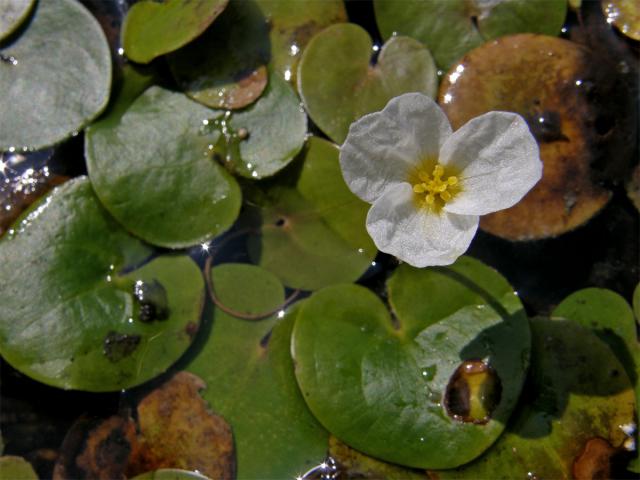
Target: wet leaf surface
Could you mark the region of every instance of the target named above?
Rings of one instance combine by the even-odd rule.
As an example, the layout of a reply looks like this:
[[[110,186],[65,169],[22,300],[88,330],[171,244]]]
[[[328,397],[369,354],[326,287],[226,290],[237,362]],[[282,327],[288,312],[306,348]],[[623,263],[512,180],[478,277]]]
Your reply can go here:
[[[313,290],[335,283],[355,281],[368,269],[377,252],[365,228],[365,220],[369,205],[357,198],[344,183],[338,160],[339,150],[335,145],[316,137],[310,137],[300,159],[288,171],[283,172],[284,180],[276,181],[265,189],[261,200],[262,208],[253,211],[259,226],[259,234],[251,237],[249,241],[250,254],[256,263],[277,275],[285,285],[294,288]]]
[[[208,478],[198,473],[185,470],[173,469],[160,469],[155,471],[149,472],[134,477],[130,480],[209,480]]]
[[[365,114],[381,110],[391,98],[407,92],[420,92],[433,97],[437,88],[437,79],[435,65],[429,51],[416,40],[406,37],[393,37],[381,49],[376,65],[371,67],[370,61],[374,52],[371,38],[364,29],[354,24],[338,24],[329,27],[313,37],[304,51],[298,67],[298,89],[308,113],[317,126],[335,142],[341,144],[346,137],[350,124]]]
[[[39,479],[30,463],[21,457],[15,456],[0,456],[0,480],[36,480]]]
[[[635,40],[640,40],[640,6],[633,0],[601,0],[601,5],[608,23],[615,25],[623,34]]]
[[[499,0],[490,2],[478,0],[450,0],[443,2],[424,0],[408,0],[400,3],[394,0],[374,0],[376,20],[383,37],[387,39],[396,34],[410,36],[420,41],[430,49],[437,63],[441,68],[448,69],[467,52],[480,45],[487,40],[512,33],[529,32],[557,36],[564,22],[567,8],[566,0]]]
[[[247,106],[258,99],[268,83],[268,72],[266,66],[270,58],[269,28],[263,12],[255,0],[231,0],[219,19],[198,39],[168,57],[172,73],[178,84],[191,98],[205,105],[215,108],[237,109]]]
[[[556,236],[582,225],[606,205],[611,193],[601,186],[598,177],[598,163],[607,162],[614,149],[615,137],[624,131],[623,121],[615,118],[624,118],[625,106],[613,113],[617,104],[595,101],[606,93],[607,83],[595,81],[599,74],[595,68],[589,50],[566,40],[537,35],[523,34],[498,39],[472,51],[453,69],[447,74],[440,88],[439,100],[455,130],[474,117],[491,110],[515,111],[525,118],[539,145],[544,168],[542,180],[514,207],[482,217],[480,225],[485,231],[510,240],[527,240]],[[626,162],[628,157],[622,156],[621,161]]]
[[[424,471],[411,470],[397,465],[384,462],[368,456],[351,448],[333,436],[329,437],[329,456],[335,460],[340,471],[343,472],[341,478],[346,478],[392,480],[425,480],[427,477]]]
[[[287,80],[294,82],[299,58],[303,50],[314,35],[334,23],[347,22],[347,16],[344,3],[339,0],[256,0],[263,12],[269,27],[269,37],[271,45],[270,63],[273,70],[277,72]]]
[[[207,128],[212,134],[221,133],[217,142],[212,141],[213,147],[212,152],[214,157],[224,164],[227,169],[237,175],[255,180],[273,175],[282,169],[293,160],[303,147],[307,131],[307,118],[292,87],[278,75],[270,74],[269,84],[260,99],[252,105],[241,111],[227,112],[217,120],[211,119]]]
[[[611,455],[618,452],[627,438],[621,427],[633,423],[635,403],[633,389],[622,365],[607,346],[588,330],[575,323],[564,320],[533,319],[532,324],[532,346],[531,369],[523,395],[506,431],[486,454],[467,466],[455,470],[430,472],[432,478],[612,478],[614,472],[610,467]]]
[[[198,393],[207,387],[200,378],[187,372],[179,372],[166,382],[145,396],[137,405],[137,417],[138,437],[127,470],[127,476],[131,477],[138,473],[166,468],[174,468],[198,472],[204,476],[214,479],[234,479],[235,463],[232,429],[223,418],[210,411],[206,403]],[[173,478],[170,473],[156,474],[150,478]]]
[[[161,2],[143,0],[134,4],[128,12],[123,26],[122,37],[122,43],[127,57],[135,62],[148,63],[155,58],[178,49],[202,34],[227,6],[228,0],[195,0],[191,1],[177,0],[168,0]]]
[[[296,384],[290,352],[290,339],[296,308],[279,321],[274,315],[259,321],[234,317],[219,308],[213,308],[213,323],[199,351],[190,361],[186,369],[202,378],[208,384],[203,396],[217,413],[222,414],[232,427],[235,440],[237,467],[237,478],[247,479],[280,478],[293,478],[322,461],[326,453],[328,435],[308,411]],[[276,277],[253,265],[226,264],[211,269],[212,284],[217,301],[244,316],[274,311],[284,303],[284,289]]]
[[[35,0],[5,0],[0,6],[0,41],[11,35],[28,17],[29,14],[35,3]]]
[[[59,0],[38,2],[28,28],[16,38],[0,47],[0,89],[3,93],[0,99],[0,151],[25,148],[38,149],[58,143],[81,129],[95,118],[107,106],[112,72],[110,51],[105,36],[99,24],[81,4],[72,0]]]
[[[515,406],[525,376],[529,352],[529,327],[521,303],[506,281],[494,271],[474,260],[464,257],[451,267],[419,270],[402,264],[387,284],[393,317],[377,296],[358,285],[338,285],[318,291],[302,305],[293,334],[293,352],[298,382],[311,411],[330,432],[350,446],[367,454],[386,461],[417,468],[449,468],[468,462],[486,450],[502,432],[507,419]],[[471,362],[485,363],[496,372],[500,386],[485,384],[479,389],[462,391],[452,380],[455,370]],[[495,399],[489,411],[491,416],[477,423],[447,412],[449,399],[454,395],[464,400],[473,408],[474,403],[483,402],[487,394]],[[405,285],[413,285],[420,295],[410,297]],[[494,392],[481,391],[486,387]]]
[[[183,353],[191,342],[188,326],[199,323],[204,293],[202,276],[197,266],[187,257],[173,256],[159,257],[140,267],[150,254],[149,248],[122,230],[100,205],[86,177],[80,177],[54,189],[47,197],[33,205],[0,241],[0,282],[5,286],[0,294],[0,350],[4,358],[20,371],[41,382],[59,387],[95,391],[117,390],[139,384],[161,373]],[[148,299],[135,293],[143,284],[160,283],[166,292],[167,315],[144,323],[139,316]]]
[[[85,147],[88,169],[92,184],[100,200],[114,217],[132,233],[153,244],[171,248],[179,248],[200,243],[223,232],[231,226],[238,214],[241,202],[241,194],[238,184],[228,172],[214,160],[208,146],[220,139],[220,132],[203,132],[203,122],[216,115],[213,111],[190,100],[183,95],[154,86],[148,89],[124,111],[117,101],[109,115],[88,129]],[[121,100],[124,105],[131,102],[130,92],[124,89]]]

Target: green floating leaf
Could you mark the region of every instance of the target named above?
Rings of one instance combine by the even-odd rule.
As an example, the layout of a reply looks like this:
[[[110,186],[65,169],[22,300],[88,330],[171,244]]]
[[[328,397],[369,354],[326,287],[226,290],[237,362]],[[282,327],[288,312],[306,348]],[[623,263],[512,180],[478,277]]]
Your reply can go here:
[[[109,47],[101,27],[92,15],[76,0],[38,1],[28,28],[16,40],[0,47],[0,111],[0,152],[15,149],[38,149],[58,143],[81,129],[95,118],[107,106],[111,81],[112,68]]]
[[[263,13],[255,0],[231,0],[219,20],[198,39],[168,57],[172,73],[180,87],[193,99],[208,106],[215,108],[238,109],[246,106],[258,99],[267,85],[268,75],[266,67],[270,57],[269,26]]]
[[[312,38],[302,56],[298,68],[298,89],[308,113],[321,130],[337,143],[341,144],[346,137],[350,124],[365,114],[381,110],[391,98],[407,92],[419,92],[434,97],[437,89],[437,79],[435,65],[429,51],[417,41],[407,37],[394,37],[382,47],[375,67],[369,66],[374,47],[369,34],[361,27],[354,24],[338,24],[327,28]]]
[[[603,342],[607,344],[623,366],[631,382],[635,387],[636,402],[640,405],[640,384],[638,380],[638,372],[640,372],[640,345],[637,338],[636,323],[633,311],[625,299],[613,291],[597,288],[587,288],[574,293],[562,301],[553,312],[553,316],[566,318],[578,323],[594,332]],[[640,469],[640,462],[636,457],[634,470]]]
[[[212,132],[220,131],[222,135],[214,150],[228,169],[234,173],[250,179],[258,179],[275,174],[291,162],[301,150],[304,144],[307,130],[307,118],[292,87],[278,75],[271,74],[269,84],[261,98],[255,103],[244,110],[233,112],[228,112],[218,120],[211,123],[209,127]]]
[[[433,54],[437,64],[442,68],[447,69],[467,52],[490,39],[514,33],[529,32],[550,35],[558,35],[565,19],[567,8],[567,0],[499,0],[490,2],[479,0],[449,0],[444,2],[428,0],[408,0],[401,2],[393,0],[374,0],[375,15],[378,26],[384,38],[390,38],[395,34],[410,36],[420,41],[428,47]]]
[[[283,181],[271,184],[264,193],[263,208],[255,211],[261,226],[259,235],[252,236],[249,241],[250,254],[256,263],[275,274],[289,287],[313,290],[335,283],[356,281],[369,267],[376,254],[376,249],[365,228],[365,220],[369,205],[357,198],[344,183],[338,159],[339,149],[328,141],[312,136],[308,141],[299,163],[293,164],[291,186],[282,186]],[[291,172],[282,172],[284,176]]]
[[[176,0],[167,0],[160,2],[148,0],[144,0],[134,4],[128,12],[122,28],[122,43],[127,57],[133,61],[146,64],[155,58],[178,49],[202,34],[227,6],[228,0],[196,0],[192,1]]]
[[[116,102],[112,114],[88,128],[85,145],[88,171],[94,188],[102,203],[117,220],[132,233],[153,244],[171,248],[180,248],[202,242],[221,233],[230,227],[238,215],[241,203],[241,191],[235,179],[220,165],[211,158],[213,145],[220,137],[219,132],[203,132],[203,122],[213,115],[211,110],[190,100],[182,94],[170,92],[159,87],[151,87],[135,100],[125,112]],[[131,101],[131,94],[123,90],[121,101],[125,104]]]
[[[365,288],[354,285],[338,285],[318,291],[302,305],[293,333],[293,348],[297,379],[309,407],[318,420],[333,434],[351,447],[382,460],[416,468],[449,468],[469,462],[487,449],[501,434],[519,396],[528,363],[530,343],[529,326],[520,301],[506,281],[493,270],[472,259],[463,257],[451,267],[418,270],[402,264],[388,283],[389,297],[395,313],[395,321],[378,297]],[[413,298],[405,289],[408,284],[414,288]],[[434,313],[422,317],[426,310]]]
[[[108,391],[131,387],[154,377],[165,370],[185,351],[198,327],[204,296],[204,283],[198,267],[187,257],[162,256],[136,269],[150,254],[149,249],[138,240],[130,236],[110,217],[97,200],[86,177],[79,177],[55,189],[41,201],[33,205],[0,241],[0,283],[4,286],[0,293],[0,353],[15,368],[38,381],[58,387],[94,391]]]
[[[160,469],[155,471],[149,472],[134,477],[130,480],[209,480],[207,477],[199,473],[186,470],[174,469]]]
[[[2,456],[0,459],[0,480],[38,480],[38,477],[31,464],[21,457],[15,456]]]
[[[36,1],[34,0],[4,0],[0,5],[0,41],[11,35],[27,18]]]
[[[348,21],[344,1],[337,0],[256,0],[269,24],[269,37],[271,45],[271,61],[272,69],[288,80],[294,81],[299,57],[311,38],[317,33],[332,24]]]
[[[186,369],[202,378],[208,385],[203,395],[214,411],[223,416],[231,425],[234,433],[237,464],[237,477],[242,479],[291,478],[320,463],[326,454],[328,434],[309,413],[296,384],[290,352],[291,331],[297,308],[292,309],[279,323],[275,315],[260,321],[251,321],[233,317],[219,308],[214,308],[213,327],[204,345]],[[284,288],[274,276],[255,266],[236,264],[224,264],[211,270],[212,285],[217,302],[244,315],[260,314],[272,311],[284,303]]]
[[[633,423],[635,402],[632,387],[622,365],[608,347],[590,331],[570,321],[560,320],[534,319],[532,323],[532,346],[531,369],[527,382],[527,395],[523,396],[508,429],[485,455],[469,465],[456,470],[432,472],[431,478],[569,478],[610,478],[609,459],[627,439],[623,427],[630,428]]]

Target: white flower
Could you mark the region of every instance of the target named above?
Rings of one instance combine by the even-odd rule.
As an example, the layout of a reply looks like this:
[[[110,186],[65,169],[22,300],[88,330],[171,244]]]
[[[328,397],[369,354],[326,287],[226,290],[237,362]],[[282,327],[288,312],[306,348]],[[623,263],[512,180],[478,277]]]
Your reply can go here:
[[[510,207],[517,203],[541,178],[542,170],[538,147],[523,118],[512,112],[490,112],[473,119],[454,133],[445,115],[435,102],[422,94],[410,93],[392,99],[382,111],[366,115],[352,124],[339,154],[344,180],[355,194],[372,205],[367,216],[367,229],[379,250],[391,254],[416,267],[451,264],[466,251],[478,228],[479,216]]]

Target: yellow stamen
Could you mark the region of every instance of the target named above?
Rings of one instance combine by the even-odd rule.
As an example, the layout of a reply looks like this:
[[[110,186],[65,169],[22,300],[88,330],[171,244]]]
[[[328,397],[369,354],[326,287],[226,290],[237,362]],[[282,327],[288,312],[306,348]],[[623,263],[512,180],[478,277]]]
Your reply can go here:
[[[422,169],[417,171],[416,183],[413,184],[413,191],[417,194],[425,194],[422,201],[424,206],[438,210],[447,202],[451,200],[460,190],[458,177],[454,175],[445,176],[445,168],[439,164],[435,164],[430,174],[426,172],[430,170]]]

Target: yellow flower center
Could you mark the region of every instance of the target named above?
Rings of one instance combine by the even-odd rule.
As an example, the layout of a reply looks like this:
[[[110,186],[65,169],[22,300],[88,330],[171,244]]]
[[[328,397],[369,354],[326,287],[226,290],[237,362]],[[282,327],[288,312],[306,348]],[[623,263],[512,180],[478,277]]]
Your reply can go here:
[[[444,204],[452,199],[460,191],[458,177],[454,175],[445,175],[445,168],[439,164],[435,164],[430,174],[428,168],[420,169],[417,172],[417,177],[413,183],[413,190],[418,196],[420,205],[429,208],[437,210],[441,209]]]

